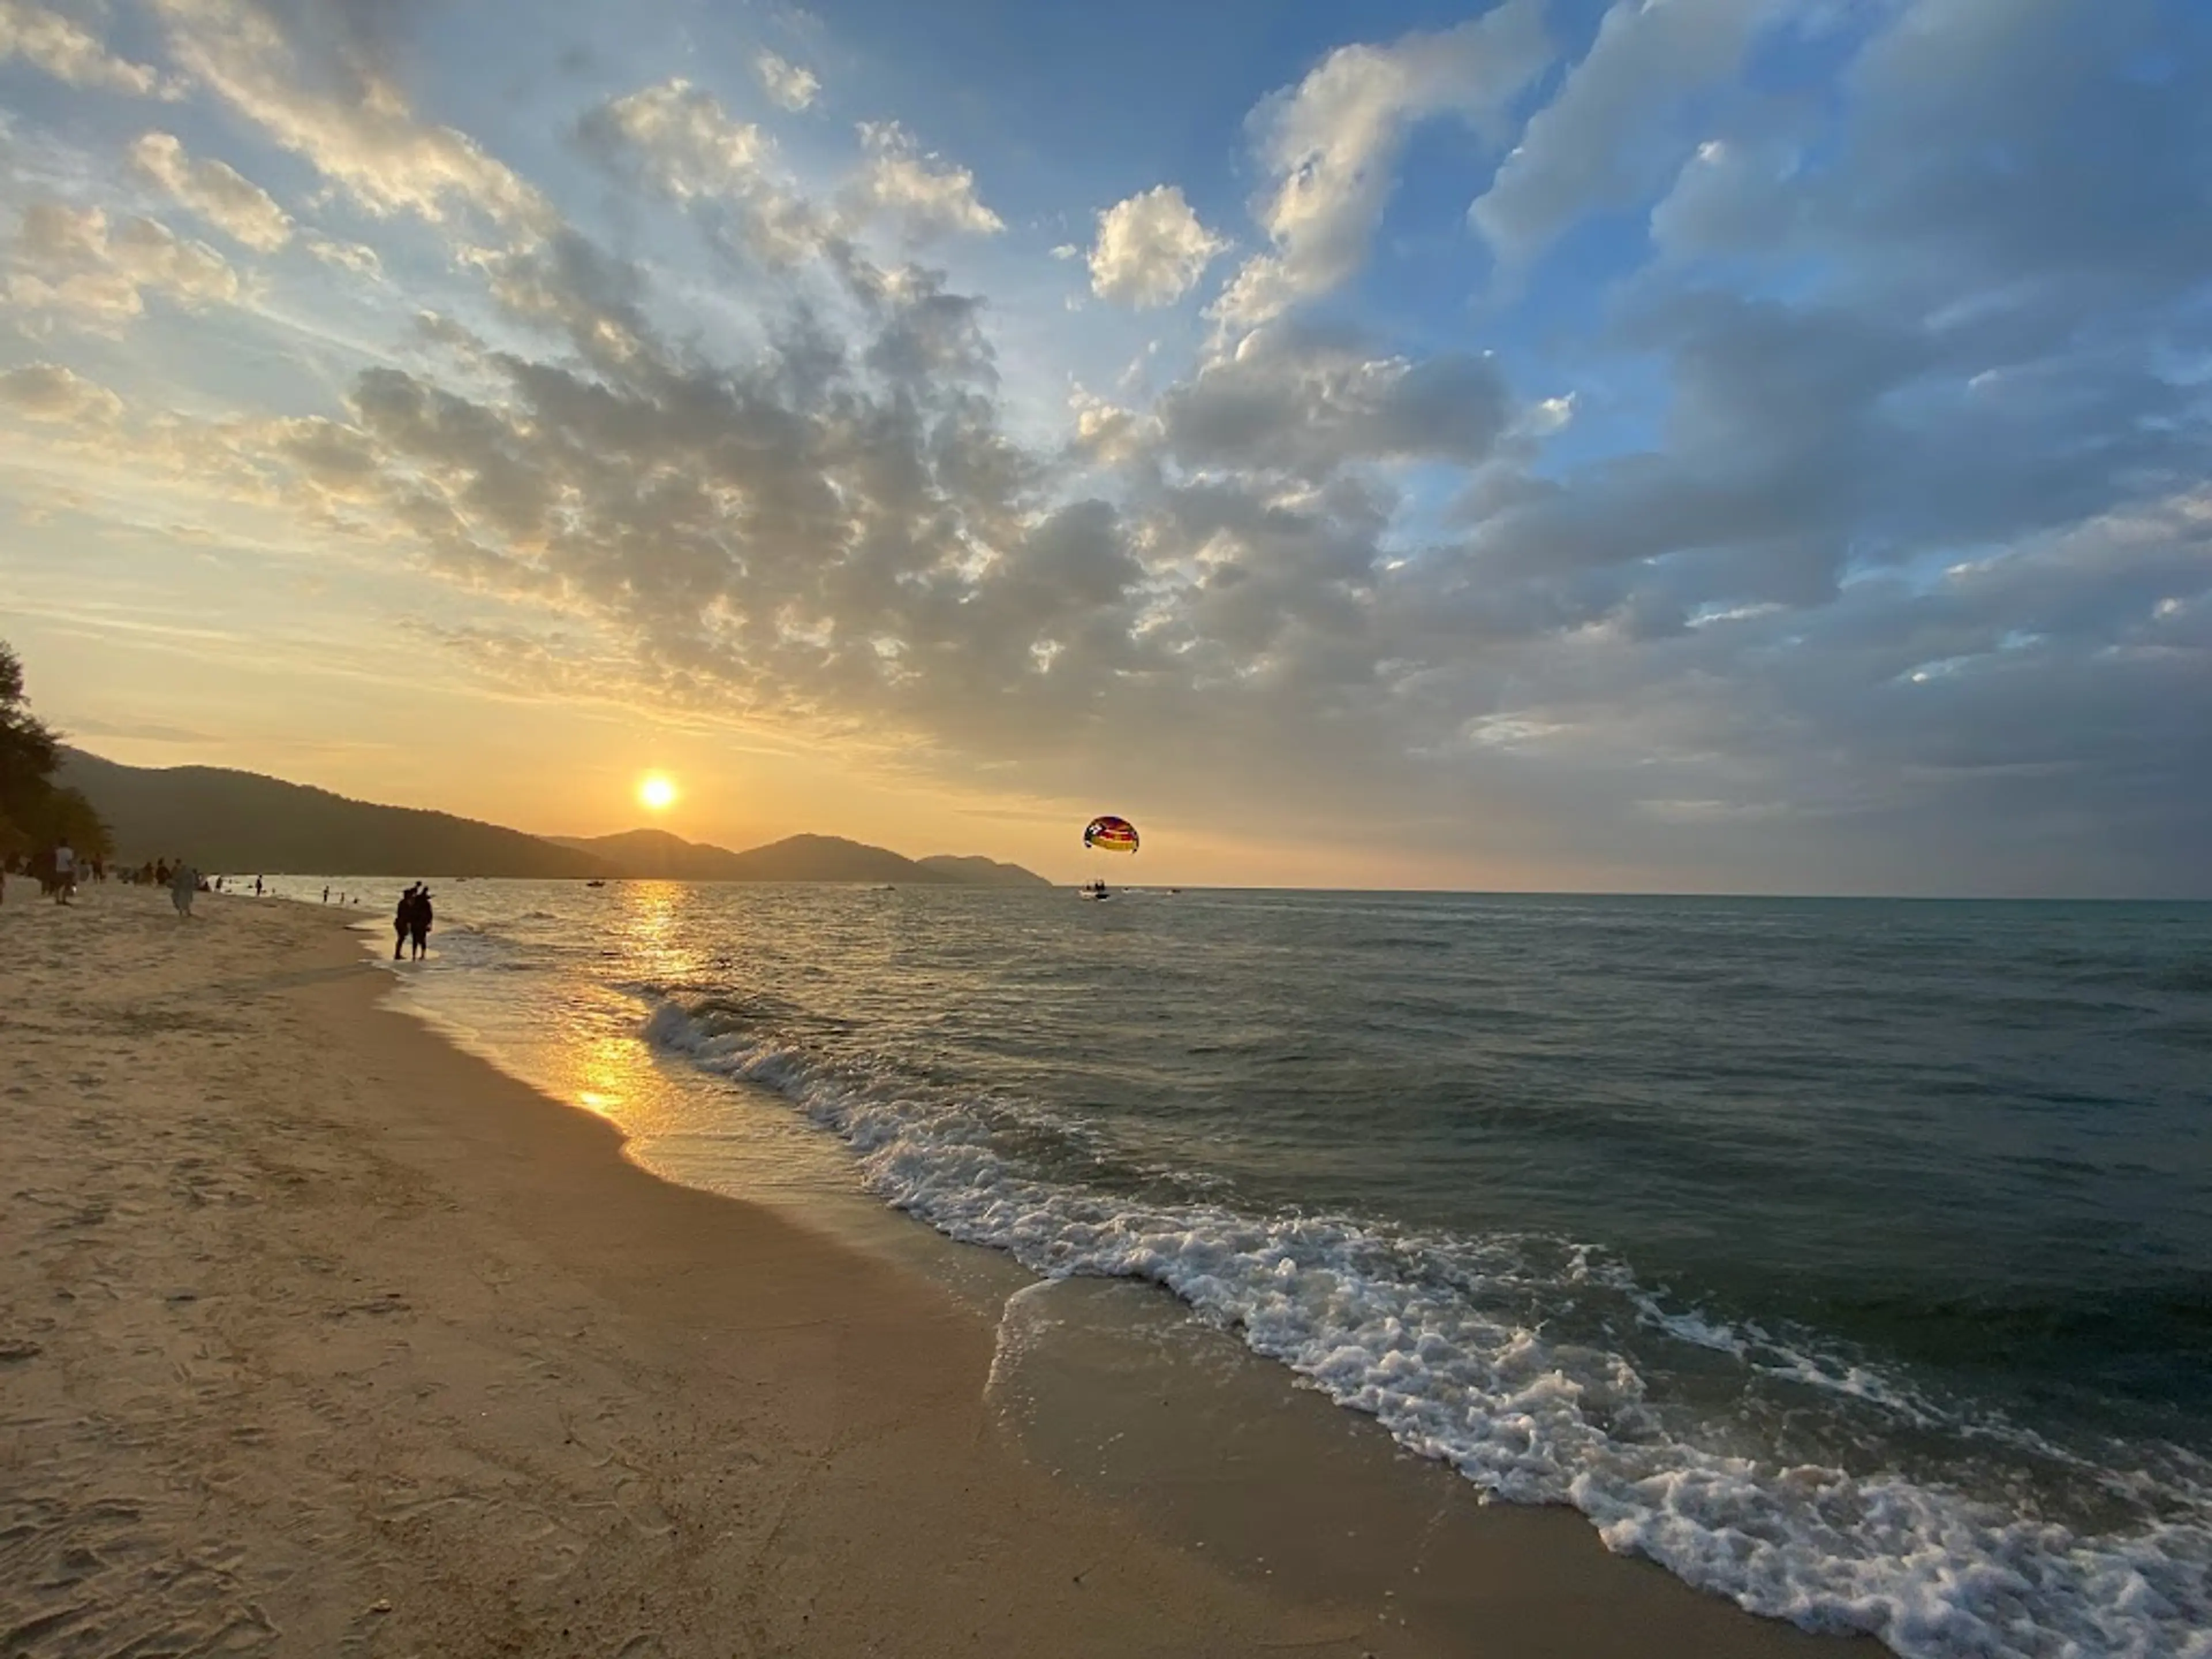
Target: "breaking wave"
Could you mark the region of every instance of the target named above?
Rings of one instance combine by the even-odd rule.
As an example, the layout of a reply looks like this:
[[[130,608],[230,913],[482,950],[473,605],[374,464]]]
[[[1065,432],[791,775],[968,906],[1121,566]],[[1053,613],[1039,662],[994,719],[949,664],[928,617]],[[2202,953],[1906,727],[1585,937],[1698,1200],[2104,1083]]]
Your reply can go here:
[[[1340,1214],[1255,1213],[1222,1197],[1220,1182],[1127,1159],[1089,1130],[1016,1098],[955,1091],[869,1054],[849,1026],[820,1025],[790,1004],[732,997],[666,997],[654,996],[647,1040],[706,1072],[769,1088],[852,1148],[870,1190],[954,1238],[1001,1249],[1040,1274],[1117,1276],[1155,1282],[1343,1405],[1373,1415],[1404,1447],[1451,1465],[1488,1493],[1512,1502],[1571,1504],[1592,1519],[1610,1549],[1644,1556],[1748,1609],[1820,1631],[1871,1632],[1903,1656],[2212,1659],[2212,1468],[2192,1452],[2157,1440],[2066,1446],[1812,1333],[1778,1329],[1677,1301],[1596,1246],[1522,1233],[1475,1237],[1415,1230]]]

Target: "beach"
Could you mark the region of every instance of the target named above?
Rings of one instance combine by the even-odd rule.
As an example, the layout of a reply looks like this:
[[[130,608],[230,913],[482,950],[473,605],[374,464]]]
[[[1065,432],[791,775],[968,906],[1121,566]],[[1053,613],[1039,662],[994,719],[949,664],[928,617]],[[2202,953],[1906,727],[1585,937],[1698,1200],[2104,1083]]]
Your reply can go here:
[[[1742,1614],[1644,1564],[1608,1556],[1578,1516],[1478,1506],[1460,1482],[1392,1457],[1378,1431],[1334,1477],[1375,1485],[1375,1537],[1333,1574],[1290,1582],[1218,1545],[1267,1522],[1218,1480],[1209,1502],[1152,1503],[1142,1485],[1062,1479],[995,1423],[986,1398],[1000,1334],[968,1297],[769,1209],[664,1182],[629,1162],[605,1121],[541,1096],[380,1004],[387,984],[338,915],[284,902],[203,899],[197,921],[179,923],[163,895],[98,888],[69,908],[18,901],[0,906],[7,1198],[0,1228],[0,1648],[7,1653],[623,1654],[1836,1653],[1844,1645]],[[1426,1554],[1389,1560],[1392,1516],[1425,1506]],[[1265,1473],[1279,1494],[1309,1484],[1279,1463]]]

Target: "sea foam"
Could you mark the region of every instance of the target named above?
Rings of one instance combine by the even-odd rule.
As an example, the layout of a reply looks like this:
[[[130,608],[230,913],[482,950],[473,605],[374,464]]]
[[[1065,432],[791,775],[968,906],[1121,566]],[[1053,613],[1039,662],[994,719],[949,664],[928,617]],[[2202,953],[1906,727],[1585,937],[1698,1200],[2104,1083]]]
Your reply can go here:
[[[1156,1282],[1341,1404],[1371,1414],[1404,1446],[1451,1466],[1502,1500],[1571,1503],[1591,1518],[1609,1549],[1644,1556],[1747,1608],[1818,1631],[1871,1632],[1908,1659],[1974,1655],[2022,1659],[2212,1659],[2212,1482],[2175,1448],[2156,1474],[2123,1467],[2100,1472],[2123,1519],[2094,1530],[1927,1475],[1784,1461],[1754,1433],[1658,1398],[1624,1341],[1563,1312],[1595,1296],[1617,1299],[1628,1319],[1710,1358],[1804,1388],[1961,1445],[1994,1440],[2053,1461],[2081,1460],[1988,1413],[1946,1404],[1881,1367],[1667,1303],[1620,1262],[1559,1240],[1425,1235],[1340,1216],[1249,1214],[1221,1201],[1147,1200],[1042,1175],[1012,1149],[1025,1136],[1080,1133],[1014,1100],[957,1097],[841,1045],[833,1054],[780,1032],[760,1007],[708,1000],[659,1000],[645,1024],[648,1041],[706,1071],[766,1086],[852,1147],[870,1190],[955,1238],[1001,1249],[1040,1274],[1122,1276]]]

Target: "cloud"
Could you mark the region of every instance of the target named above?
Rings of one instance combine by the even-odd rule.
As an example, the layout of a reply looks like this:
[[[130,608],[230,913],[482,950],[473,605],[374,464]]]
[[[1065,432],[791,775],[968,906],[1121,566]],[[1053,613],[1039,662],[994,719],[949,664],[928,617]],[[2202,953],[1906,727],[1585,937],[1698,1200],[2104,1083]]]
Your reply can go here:
[[[608,102],[586,118],[582,131],[585,139],[605,152],[625,150],[640,159],[654,186],[681,202],[702,196],[744,196],[757,188],[775,146],[757,125],[734,120],[711,94],[678,77]]]
[[[1071,395],[1070,407],[1077,422],[1073,447],[1076,453],[1106,465],[1120,466],[1148,453],[1157,443],[1160,434],[1158,420],[1111,404],[1079,388]]]
[[[85,737],[129,739],[155,743],[193,745],[203,749],[217,745],[223,740],[220,734],[156,721],[129,720],[116,721],[74,714],[66,719],[66,729],[72,738]]]
[[[68,368],[52,363],[36,363],[0,373],[0,404],[38,420],[70,425],[110,426],[122,415],[122,401],[110,389],[80,377]]]
[[[543,234],[556,218],[537,191],[465,135],[449,127],[421,124],[362,33],[374,15],[358,7],[313,12],[320,31],[356,19],[316,53],[286,27],[285,15],[246,0],[150,0],[167,23],[173,58],[183,71],[285,149],[304,157],[373,216],[410,213],[434,225],[459,229],[473,218],[517,239]]]
[[[133,169],[185,207],[245,246],[266,252],[283,246],[291,239],[291,219],[268,193],[221,161],[187,158],[180,141],[169,134],[155,132],[145,134],[131,148],[130,157]]]
[[[1098,234],[1088,258],[1093,293],[1140,309],[1165,306],[1182,297],[1195,283],[1207,264],[1229,245],[1205,228],[1177,186],[1160,185],[1127,198],[1098,215]]]
[[[1344,282],[1363,264],[1392,189],[1396,159],[1408,129],[1422,120],[1450,115],[1492,133],[1511,101],[1552,60],[1540,0],[1508,0],[1479,19],[1439,33],[1410,34],[1389,46],[1346,46],[1331,53],[1294,88],[1273,96],[1252,114],[1260,159],[1278,182],[1256,216],[1273,247],[1245,263],[1217,302],[1218,315],[1233,326],[1252,326]]]
[[[70,85],[151,97],[163,90],[159,76],[152,69],[112,57],[100,40],[75,21],[23,0],[0,0],[0,63],[17,57]]]
[[[678,77],[608,101],[586,114],[576,131],[580,144],[603,166],[639,179],[659,194],[695,212],[720,246],[773,269],[787,268],[819,255],[846,234],[838,220],[801,196],[776,170],[775,142],[755,124],[738,120],[709,93]]]
[[[910,137],[895,124],[860,126],[864,159],[827,208],[808,198],[778,167],[775,142],[755,124],[737,119],[707,90],[675,78],[607,102],[586,114],[578,127],[578,141],[602,164],[639,178],[656,191],[697,213],[722,244],[772,266],[789,266],[817,256],[849,259],[848,243],[872,222],[888,221],[909,241],[924,242],[948,234],[995,234],[1003,223],[977,199],[971,173],[918,153]]]
[[[1231,356],[1206,365],[1194,380],[1171,389],[1159,402],[1165,447],[1186,465],[1293,472],[1322,478],[1355,461],[1437,460],[1472,466],[1487,459],[1507,424],[1511,400],[1503,376],[1487,358],[1457,356],[1413,361],[1382,353],[1355,337],[1277,323],[1247,335]]]
[[[1774,0],[1619,0],[1605,15],[1592,47],[1566,77],[1552,102],[1532,117],[1487,191],[1472,204],[1470,218],[1508,262],[1524,265],[1563,229],[1594,208],[1625,205],[1663,184],[1692,143],[1679,129],[1679,116],[1694,94],[1734,78],[1758,28],[1776,13]]]
[[[328,264],[373,280],[380,280],[382,276],[382,262],[374,249],[362,244],[310,235],[305,239],[305,245],[316,258]]]
[[[841,195],[841,203],[857,216],[888,217],[912,240],[923,240],[946,234],[994,234],[1003,229],[1003,222],[978,198],[973,173],[936,155],[922,154],[902,127],[895,123],[861,124],[859,131],[868,160]]]
[[[792,64],[772,52],[763,51],[755,58],[754,67],[765,91],[775,102],[788,111],[798,112],[809,108],[820,91],[820,81],[812,72]]]
[[[112,224],[104,210],[42,200],[26,208],[16,235],[8,246],[7,295],[11,304],[27,311],[65,313],[90,326],[112,331],[144,312],[143,295],[155,292],[187,308],[239,301],[243,287],[236,272],[217,252],[201,243],[184,240],[157,222],[134,215]]]
[[[2178,32],[2173,14],[2148,0],[2118,0],[2091,15],[2046,0],[2014,9],[1920,2],[1875,30],[1853,60],[1842,83],[1852,112],[1847,133],[1817,110],[1717,132],[1687,161],[1650,217],[1656,243],[1674,262],[1749,257],[1841,261],[1880,303],[1922,307],[1940,332],[2049,340],[2081,320],[2088,303],[2134,308],[2165,303],[2201,285],[2212,264],[2212,222],[2199,214],[2170,217],[2198,175],[2195,156],[2211,137],[2201,100],[2212,88],[2212,69]],[[1841,164],[1817,165],[1826,147],[1848,137]],[[2172,72],[2144,75],[2139,66],[2165,58]]]

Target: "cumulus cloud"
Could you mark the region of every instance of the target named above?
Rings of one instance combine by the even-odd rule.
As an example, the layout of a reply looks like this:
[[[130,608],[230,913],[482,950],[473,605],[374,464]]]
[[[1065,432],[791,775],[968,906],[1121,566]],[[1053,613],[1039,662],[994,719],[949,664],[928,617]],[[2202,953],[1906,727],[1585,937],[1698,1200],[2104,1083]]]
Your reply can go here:
[[[676,78],[611,100],[586,114],[578,128],[579,141],[603,164],[637,177],[660,194],[695,211],[724,244],[772,266],[788,266],[817,256],[848,258],[848,244],[872,223],[889,223],[908,242],[923,243],[951,234],[993,234],[1003,228],[1001,221],[978,200],[971,173],[918,151],[910,136],[895,124],[861,125],[862,161],[825,205],[802,192],[778,165],[774,141],[755,124],[736,118],[709,91]]]
[[[1596,207],[1625,205],[1663,184],[1692,143],[1677,130],[1679,114],[1695,94],[1734,78],[1757,29],[1777,13],[1775,0],[1618,0],[1601,21],[1595,41],[1548,105],[1532,117],[1487,191],[1473,204],[1469,216],[1502,255],[1514,264],[1526,263],[1566,226]]]
[[[842,198],[848,209],[862,216],[888,217],[910,237],[920,240],[946,234],[994,234],[1004,228],[1002,220],[980,200],[972,173],[940,157],[922,153],[902,127],[895,123],[861,124],[859,132],[868,158],[856,178],[846,187]]]
[[[775,144],[756,124],[736,119],[712,94],[679,77],[611,100],[586,114],[578,130],[579,140],[601,164],[637,178],[653,190],[699,215],[722,245],[771,267],[787,267],[816,256],[846,233],[842,224],[793,189],[776,167]]]
[[[1301,300],[1336,288],[1363,264],[1389,196],[1396,160],[1408,129],[1419,121],[1449,115],[1493,134],[1510,104],[1552,61],[1540,0],[1508,0],[1480,18],[1440,33],[1412,34],[1388,46],[1350,45],[1331,53],[1296,87],[1269,100],[1251,118],[1260,157],[1277,182],[1257,216],[1273,246],[1243,265],[1217,303],[1219,314],[1232,325],[1249,326],[1269,319]]]
[[[245,246],[266,252],[283,246],[289,240],[294,228],[289,216],[267,192],[220,161],[188,158],[179,140],[163,132],[144,134],[131,148],[129,157],[135,171],[186,208]]]
[[[1070,409],[1077,425],[1073,446],[1076,453],[1094,461],[1117,467],[1139,458],[1157,443],[1159,434],[1159,421],[1078,388],[1070,397]]]
[[[160,76],[152,69],[112,56],[101,41],[75,21],[23,0],[0,0],[0,63],[17,57],[58,79],[74,86],[147,96],[162,90]]]
[[[112,425],[122,414],[122,402],[113,392],[58,364],[37,363],[0,373],[0,405],[14,409],[34,419],[68,425]]]
[[[43,200],[26,209],[16,234],[8,246],[7,295],[13,305],[27,311],[64,314],[86,325],[112,331],[144,312],[144,295],[155,292],[186,308],[238,301],[243,288],[236,272],[213,248],[181,239],[156,221],[134,216],[112,223],[104,210]]]
[[[582,131],[586,139],[606,149],[626,149],[641,160],[653,185],[680,201],[701,196],[743,195],[757,187],[774,145],[757,125],[735,120],[711,94],[679,77],[612,100],[586,117]]]
[[[815,75],[805,68],[795,65],[772,52],[763,51],[755,58],[755,70],[765,91],[775,102],[788,111],[798,112],[809,108],[820,91],[820,82]]]
[[[1507,423],[1510,398],[1503,375],[1488,358],[1454,356],[1418,361],[1380,352],[1358,338],[1279,322],[1246,336],[1231,356],[1206,365],[1194,379],[1170,391],[1160,402],[1164,441],[1170,452],[1188,465],[1326,476],[1352,462],[1428,459],[1474,466],[1486,459]]]
[[[1097,235],[1088,257],[1092,291],[1102,297],[1140,308],[1162,307],[1180,299],[1196,283],[1207,264],[1229,246],[1203,226],[1177,186],[1160,185],[1123,200],[1099,215]]]

